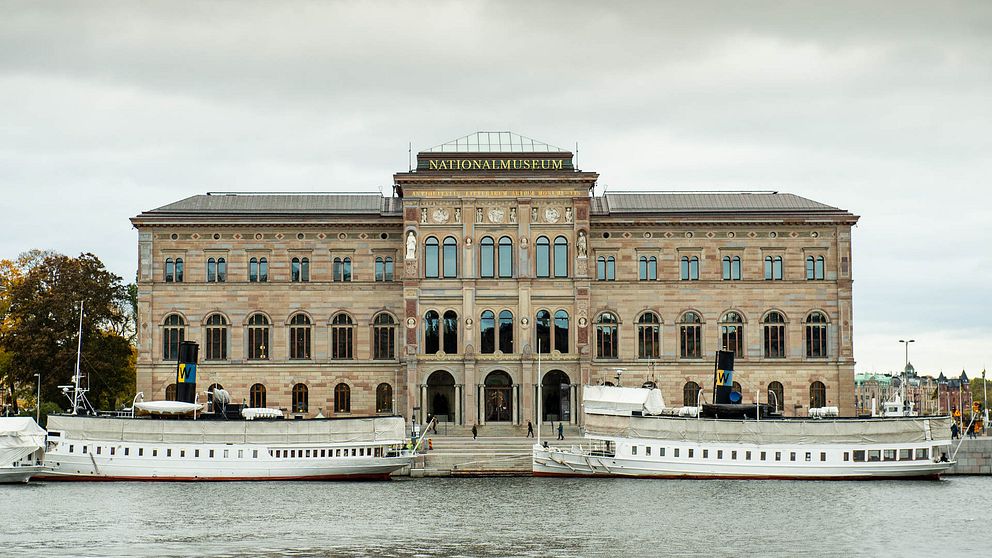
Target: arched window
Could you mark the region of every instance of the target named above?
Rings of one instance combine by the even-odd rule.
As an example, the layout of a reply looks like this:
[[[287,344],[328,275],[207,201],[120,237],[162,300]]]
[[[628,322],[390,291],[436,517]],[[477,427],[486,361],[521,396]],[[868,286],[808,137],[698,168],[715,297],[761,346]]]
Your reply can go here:
[[[382,282],[390,282],[394,280],[394,263],[392,257],[375,257],[375,281]]]
[[[785,409],[784,391],[784,387],[782,383],[777,381],[773,381],[768,385],[769,398],[769,402],[776,411],[781,412]]]
[[[680,276],[681,280],[699,280],[699,260],[698,256],[682,256],[680,260]]]
[[[292,389],[292,413],[304,413],[308,412],[308,387],[302,383],[296,383]]]
[[[824,256],[807,256],[806,261],[806,280],[824,280]]]
[[[496,321],[494,312],[485,309],[480,316],[480,352],[483,354],[490,354],[495,353],[496,347]]]
[[[557,236],[554,242],[554,276],[558,278],[568,277],[568,240],[563,236]]]
[[[444,278],[458,278],[458,273],[457,243],[454,237],[448,236],[443,240],[443,274]]]
[[[721,346],[723,350],[734,351],[736,359],[744,357],[744,352],[743,348],[744,340],[743,319],[739,313],[733,311],[725,313],[720,322],[721,342]]]
[[[766,256],[764,260],[764,275],[765,280],[783,280],[783,261],[781,256]]]
[[[301,271],[300,276],[302,282],[310,282],[310,259],[304,256],[301,260]]]
[[[331,325],[332,347],[332,359],[345,360],[353,358],[354,325],[350,315],[343,313],[338,313],[332,320]]]
[[[805,326],[806,356],[810,358],[824,358],[828,356],[827,345],[827,318],[822,312],[814,311],[807,317]]]
[[[640,256],[639,261],[639,279],[642,281],[652,281],[657,279],[657,258],[654,256]]]
[[[498,274],[500,278],[513,278],[513,246],[512,239],[506,236],[499,238],[498,249]]]
[[[258,261],[258,282],[267,282],[268,278],[268,265],[267,258],[261,257]]]
[[[611,255],[609,256],[599,256],[597,259],[597,279],[604,281],[611,281],[615,280],[615,257]]]
[[[248,359],[253,360],[261,360],[268,359],[269,343],[269,320],[264,314],[253,314],[248,321]]]
[[[304,314],[295,314],[290,321],[290,336],[289,340],[290,348],[290,359],[307,359],[311,358],[311,331],[312,331],[310,319]]]
[[[564,354],[569,352],[569,314],[564,310],[559,310],[555,312],[554,323],[554,349]]]
[[[177,384],[173,383],[166,386],[165,393],[165,400],[171,401],[175,401],[177,396]]]
[[[458,318],[457,313],[452,310],[448,310],[443,315],[443,349],[446,354],[458,354]]]
[[[722,259],[722,280],[741,280],[742,277],[741,272],[741,260],[739,256],[724,256]]]
[[[395,359],[395,343],[396,335],[394,318],[390,315],[384,312],[376,315],[373,321],[373,359],[378,360],[390,360]]]
[[[638,358],[643,359],[655,359],[659,358],[660,350],[660,319],[654,312],[645,312],[639,317],[637,326],[638,332]]]
[[[550,240],[545,236],[539,236],[536,242],[536,251],[535,255],[536,271],[537,278],[547,278],[551,276],[550,263]]]
[[[439,243],[436,237],[432,237],[425,238],[425,251],[424,255],[425,267],[425,278],[439,278],[440,274],[440,258]]]
[[[332,262],[332,280],[336,282],[352,282],[352,261],[350,257],[335,257]]]
[[[171,258],[166,258],[165,265],[164,282],[175,282],[175,261]]]
[[[551,314],[546,310],[540,310],[536,313],[535,320],[535,328],[537,347],[538,352],[543,353],[549,353],[552,351],[551,340]]]
[[[262,408],[266,407],[266,389],[264,385],[259,383],[251,385],[249,392],[249,406],[252,408]]]
[[[609,312],[605,312],[598,317],[596,327],[596,335],[597,357],[604,359],[613,359],[618,358],[618,320],[615,315]]]
[[[259,263],[258,258],[252,257],[249,261],[249,282],[259,282]]]
[[[226,258],[222,257],[217,259],[217,282],[226,282],[227,272],[227,267]]]
[[[498,333],[499,337],[499,350],[505,354],[510,354],[514,353],[513,333],[513,314],[508,310],[502,310],[499,315]]]
[[[300,258],[294,257],[291,261],[291,282],[301,282],[301,263]]]
[[[480,250],[481,254],[480,263],[480,277],[485,278],[491,278],[495,277],[495,243],[492,237],[486,236],[481,239],[480,244]]]
[[[171,314],[164,319],[163,338],[163,360],[177,360],[179,353],[179,345],[184,341],[185,335],[185,321],[179,314]]]
[[[309,259],[305,257],[304,258],[294,257],[291,261],[291,282],[309,282],[310,278],[309,273]]]
[[[350,387],[344,383],[338,383],[334,389],[334,413],[351,413]]]
[[[683,394],[683,405],[685,406],[694,407],[699,405],[699,393],[700,389],[698,383],[691,381],[684,383]]]
[[[209,282],[217,282],[217,262],[215,258],[212,257],[207,260],[206,270],[207,274],[206,281]]]
[[[785,358],[785,321],[784,317],[780,312],[772,311],[767,314],[763,322],[763,338],[764,356],[767,358]]]
[[[183,258],[175,258],[175,282],[184,282],[184,262]]]
[[[440,351],[440,331],[439,326],[440,318],[438,312],[430,310],[425,313],[423,326],[424,328],[424,354],[434,354]]]
[[[821,381],[815,381],[810,384],[809,393],[810,399],[809,404],[810,408],[819,408],[827,406],[826,387]]]
[[[221,314],[213,314],[206,320],[206,327],[205,360],[223,360],[227,359],[227,341],[228,335],[227,320]]]
[[[701,340],[702,342],[701,328],[702,324],[700,316],[696,313],[691,311],[683,314],[679,323],[680,353],[680,358],[693,359],[701,358],[702,354]]]
[[[380,383],[376,389],[376,413],[393,413],[393,404],[392,400],[393,394],[393,389],[391,385],[387,383]]]

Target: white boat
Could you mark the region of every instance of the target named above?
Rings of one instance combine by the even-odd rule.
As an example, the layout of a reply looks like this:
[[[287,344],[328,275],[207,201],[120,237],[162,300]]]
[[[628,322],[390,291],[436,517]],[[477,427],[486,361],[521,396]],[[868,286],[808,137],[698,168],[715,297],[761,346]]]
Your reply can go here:
[[[388,479],[393,472],[410,465],[415,453],[405,450],[403,417],[381,417],[297,420],[229,420],[208,417],[176,419],[53,415],[49,417],[48,447],[44,463],[51,469],[39,477],[52,480],[197,480],[208,481],[231,480],[279,480]]]
[[[46,432],[30,417],[2,417],[0,421],[0,483],[11,483],[26,482],[33,476],[46,470],[43,464]]]
[[[584,391],[586,443],[563,447],[535,444],[533,451],[533,475],[538,476],[593,476],[675,478],[814,479],[909,479],[936,478],[955,463],[950,458],[950,417],[846,418],[787,418],[762,416],[761,406],[737,405],[752,410],[751,417],[711,418],[703,408],[665,408],[658,389],[587,386]]]

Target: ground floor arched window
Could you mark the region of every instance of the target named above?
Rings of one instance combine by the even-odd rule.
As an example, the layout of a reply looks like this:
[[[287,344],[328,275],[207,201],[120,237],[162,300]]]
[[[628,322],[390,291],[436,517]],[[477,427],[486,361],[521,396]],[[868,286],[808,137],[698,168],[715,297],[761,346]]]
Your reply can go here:
[[[252,408],[262,408],[266,407],[266,389],[264,385],[257,382],[256,384],[252,385],[249,391],[249,406]]]
[[[293,385],[292,392],[292,412],[297,413],[303,413],[308,412],[308,389],[306,385],[301,383]]]
[[[784,387],[782,383],[777,381],[773,381],[768,385],[769,398],[769,402],[773,407],[775,409],[780,412],[784,411],[785,402],[784,397]]]
[[[334,413],[350,413],[351,409],[350,392],[350,387],[344,383],[340,383],[335,386],[334,393]]]
[[[542,394],[541,421],[569,421],[571,417],[571,383],[569,377],[565,372],[558,370],[553,370],[544,375],[541,388]]]
[[[810,402],[810,408],[816,408],[825,407],[827,403],[826,394],[826,387],[821,381],[815,381],[811,383],[809,390]]]
[[[392,400],[393,396],[393,389],[391,385],[387,383],[380,383],[376,389],[376,413],[393,413],[393,404]]]
[[[513,418],[513,399],[512,395],[513,385],[512,379],[509,374],[503,371],[493,371],[486,376],[484,384],[485,418],[487,422],[510,422]]]
[[[684,385],[683,392],[683,406],[697,406],[699,401],[699,386],[696,382],[690,381]]]
[[[177,387],[175,383],[172,383],[167,386],[165,390],[165,399],[171,401],[175,401],[177,396]]]
[[[455,379],[449,372],[442,370],[435,370],[428,378],[426,384],[426,404],[427,413],[434,417],[440,417],[439,420],[450,421],[454,420],[455,402]]]

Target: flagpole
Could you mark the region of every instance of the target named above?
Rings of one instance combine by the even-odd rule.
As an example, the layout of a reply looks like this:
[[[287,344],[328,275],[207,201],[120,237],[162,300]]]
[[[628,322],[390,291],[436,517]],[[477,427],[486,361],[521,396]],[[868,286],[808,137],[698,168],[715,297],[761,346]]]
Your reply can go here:
[[[540,447],[541,433],[541,424],[543,419],[542,414],[542,404],[543,398],[542,389],[543,385],[541,379],[541,349],[540,338],[538,338],[538,359],[537,382],[537,421],[536,444]]]

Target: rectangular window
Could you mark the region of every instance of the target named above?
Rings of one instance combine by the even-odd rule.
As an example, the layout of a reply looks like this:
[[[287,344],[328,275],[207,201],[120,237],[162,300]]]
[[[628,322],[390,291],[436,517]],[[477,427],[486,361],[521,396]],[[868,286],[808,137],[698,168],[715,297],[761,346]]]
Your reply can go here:
[[[858,462],[866,462],[866,454],[865,450],[853,450],[853,461]]]
[[[751,451],[746,451],[745,454],[745,460],[751,460]]]
[[[892,449],[883,450],[883,461],[896,461],[896,450]]]
[[[912,460],[912,449],[899,449],[899,461],[908,460]]]
[[[223,449],[223,458],[228,458],[229,456],[229,450],[225,449],[224,451]]]
[[[760,451],[760,459],[761,461],[765,461],[766,459],[766,452],[762,451],[761,453]]]
[[[848,460],[849,462],[849,452],[843,452],[843,461],[847,462]]]
[[[812,453],[810,452],[805,452],[805,461],[810,462],[812,459]]]
[[[717,453],[717,459],[723,459],[723,450],[718,450]]]
[[[645,449],[645,455],[647,456],[651,456],[651,447],[649,446],[648,445]]]
[[[917,460],[923,460],[928,459],[927,450],[926,448],[917,448],[915,451],[915,455]]]
[[[110,447],[110,455],[113,456],[115,455],[115,447]]]
[[[708,449],[705,449],[704,448],[702,457],[705,459],[706,458],[708,458]]]
[[[825,452],[821,452],[820,455],[820,461],[822,462],[826,461],[826,454]]]
[[[782,456],[781,452],[776,452],[775,455],[775,461],[781,461],[781,456]]]
[[[180,450],[180,457],[183,458],[185,457],[185,450]]]
[[[200,451],[199,449],[195,449],[194,452],[194,456],[195,458],[199,458],[200,456]]]
[[[674,451],[674,457],[678,458],[680,455],[680,450],[679,448],[675,448]]]
[[[209,451],[209,458],[214,458],[214,450],[212,449],[210,450]]]
[[[169,448],[166,453],[166,457],[170,457],[172,456],[172,452],[171,448]]]
[[[158,452],[157,449],[153,449],[152,452],[152,457],[156,457],[158,456]]]
[[[731,452],[731,459],[733,460],[737,460],[737,451],[735,450]]]
[[[790,452],[790,461],[796,461],[796,452]]]
[[[688,449],[688,458],[693,458],[694,454],[694,449]]]
[[[96,454],[99,455],[102,453],[102,448],[101,446],[97,446],[96,449]]]
[[[69,453],[74,453],[74,445],[70,445],[69,448]]]
[[[868,461],[871,462],[875,462],[880,461],[880,450],[869,450],[868,453]]]
[[[143,456],[143,448],[139,448],[138,451],[138,456],[141,457]]]
[[[662,448],[659,448],[659,456],[664,457],[666,452],[666,450],[664,447],[660,447]]]

